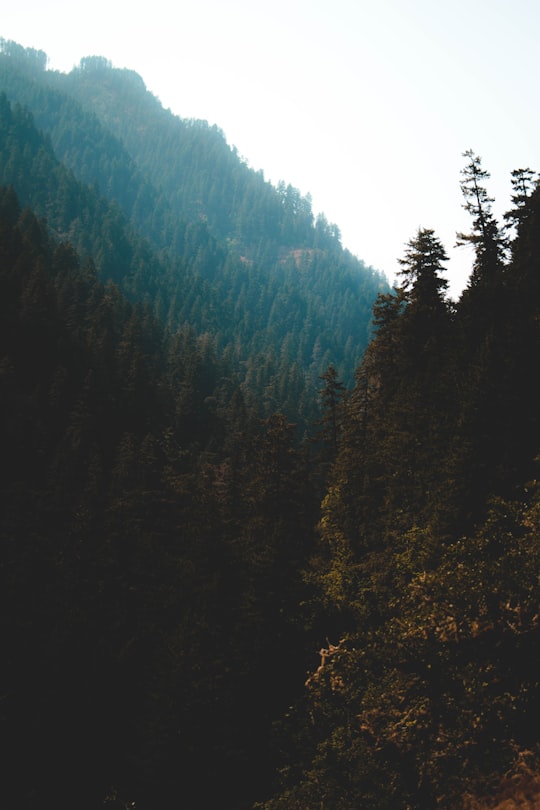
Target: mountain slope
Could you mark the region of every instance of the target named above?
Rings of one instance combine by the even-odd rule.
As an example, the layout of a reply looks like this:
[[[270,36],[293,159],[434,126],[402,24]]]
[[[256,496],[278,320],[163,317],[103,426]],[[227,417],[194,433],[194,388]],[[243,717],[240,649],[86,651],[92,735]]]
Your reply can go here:
[[[157,313],[172,332],[187,321],[198,333],[208,333],[220,353],[224,353],[243,383],[248,401],[260,400],[265,415],[280,409],[303,425],[315,417],[319,377],[332,362],[349,385],[369,338],[372,302],[385,285],[384,279],[341,247],[338,231],[321,216],[314,223],[310,202],[290,186],[273,187],[241,160],[218,129],[203,122],[184,121],[165,111],[134,72],[114,69],[101,58],[87,58],[69,76],[44,70],[43,61],[12,43],[4,43],[0,59],[0,87],[11,101],[28,106],[39,129],[46,133],[56,156],[85,186],[114,204],[139,238],[143,236],[166,269],[148,277],[142,268],[136,273],[137,283],[129,293],[154,301]],[[4,182],[12,182],[24,201],[17,178],[4,171]],[[41,201],[28,198],[38,212],[50,217]]]

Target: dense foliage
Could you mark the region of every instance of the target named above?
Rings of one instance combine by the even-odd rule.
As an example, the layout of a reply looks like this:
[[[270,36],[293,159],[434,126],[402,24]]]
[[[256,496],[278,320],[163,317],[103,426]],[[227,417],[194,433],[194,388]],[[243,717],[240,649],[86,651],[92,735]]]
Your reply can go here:
[[[540,770],[538,715],[540,708],[540,492],[537,463],[540,446],[540,397],[535,373],[540,349],[540,185],[529,168],[513,172],[514,197],[503,228],[494,219],[481,158],[467,151],[461,184],[472,230],[457,237],[476,251],[469,284],[455,304],[446,297],[445,248],[431,229],[419,229],[404,250],[399,284],[391,291],[342,249],[336,229],[311,215],[310,203],[284,184],[275,189],[238,159],[217,129],[175,118],[147,93],[139,77],[92,56],[68,76],[47,72],[45,54],[3,42],[0,58],[0,286],[0,576],[1,610],[0,736],[4,752],[1,802],[12,808],[209,808],[313,810],[470,808],[525,771],[533,785]],[[373,323],[362,322],[371,291]],[[354,379],[346,377],[352,357],[358,357]]]
[[[517,228],[506,235],[497,227],[484,183],[488,176],[476,155],[467,152],[462,189],[474,223],[468,238],[475,245],[476,257],[468,286],[456,306],[445,298],[444,248],[431,230],[423,229],[409,242],[402,263],[402,284],[390,295],[381,295],[374,308],[376,334],[365,355],[341,419],[342,436],[321,511],[318,548],[305,572],[306,579],[317,588],[315,600],[332,642],[323,653],[324,666],[309,683],[307,693],[287,725],[282,792],[264,808],[462,808],[475,795],[495,793],[500,776],[523,763],[538,769],[538,739],[540,624],[540,491],[537,466],[540,401],[535,371],[540,349],[538,296],[540,188],[530,170],[516,171],[514,207],[507,217]]]
[[[302,623],[298,615],[300,568],[308,549],[316,502],[304,454],[295,447],[294,427],[279,415],[252,426],[238,389],[232,391],[202,340],[183,333],[166,342],[161,326],[147,309],[129,304],[113,283],[100,284],[91,265],[81,265],[70,245],[53,242],[32,212],[20,209],[11,189],[0,198],[1,316],[1,441],[2,647],[2,739],[7,756],[1,791],[6,806],[99,807],[112,789],[137,798],[138,806],[166,806],[180,790],[194,796],[191,807],[209,807],[218,796],[232,796],[240,807],[270,778],[269,734],[271,721],[296,693],[304,671]]]

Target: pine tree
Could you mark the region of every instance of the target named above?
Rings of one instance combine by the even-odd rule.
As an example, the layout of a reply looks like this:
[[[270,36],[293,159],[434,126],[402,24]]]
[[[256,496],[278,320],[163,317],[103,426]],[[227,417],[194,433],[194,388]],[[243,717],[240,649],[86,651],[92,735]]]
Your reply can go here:
[[[321,461],[326,465],[331,464],[336,456],[341,438],[344,400],[346,395],[346,390],[334,366],[330,364],[327,369],[319,378],[324,382],[324,387],[319,391],[323,413],[317,424],[319,428],[316,439],[322,446],[321,451]]]
[[[472,229],[470,233],[457,233],[457,245],[472,244],[475,250],[475,259],[473,271],[469,284],[472,287],[492,282],[504,263],[507,245],[499,230],[498,226],[492,211],[491,204],[494,200],[490,197],[484,184],[489,179],[490,175],[482,166],[480,157],[474,154],[473,150],[467,150],[463,155],[468,161],[461,173],[463,178],[460,185],[465,200],[463,207],[473,218]]]

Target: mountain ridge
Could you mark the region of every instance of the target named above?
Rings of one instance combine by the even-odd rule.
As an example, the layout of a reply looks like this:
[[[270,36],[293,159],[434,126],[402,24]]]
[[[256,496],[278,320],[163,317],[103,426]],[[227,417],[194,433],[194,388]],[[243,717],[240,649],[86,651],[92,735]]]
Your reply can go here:
[[[312,213],[310,200],[285,182],[273,186],[238,157],[237,151],[228,145],[221,130],[202,121],[182,120],[164,108],[134,71],[113,68],[103,57],[88,57],[68,75],[46,70],[46,57],[5,42],[0,53],[0,86],[11,101],[25,105],[49,140],[57,158],[88,188],[119,207],[131,228],[150,243],[158,261],[165,262],[170,269],[157,275],[161,278],[159,314],[172,331],[187,319],[199,333],[208,330],[207,312],[213,311],[211,332],[219,347],[228,354],[243,382],[260,376],[256,388],[266,390],[265,416],[282,406],[287,414],[302,424],[316,415],[309,403],[317,393],[318,379],[330,362],[350,384],[370,335],[371,307],[377,293],[388,287],[383,276],[362,263],[341,246],[338,229]],[[226,313],[234,305],[236,326],[219,323],[219,311]],[[156,298],[156,292],[144,291],[144,279],[139,272],[137,296]],[[303,251],[301,264],[305,272],[298,274],[298,257],[284,261],[284,253],[293,256],[294,251]],[[267,367],[264,376],[246,372],[246,366]],[[290,384],[282,382],[295,362],[297,367]],[[247,396],[253,403],[256,398],[248,385]],[[187,310],[185,303],[192,297],[195,303]],[[4,172],[4,183],[14,179]]]

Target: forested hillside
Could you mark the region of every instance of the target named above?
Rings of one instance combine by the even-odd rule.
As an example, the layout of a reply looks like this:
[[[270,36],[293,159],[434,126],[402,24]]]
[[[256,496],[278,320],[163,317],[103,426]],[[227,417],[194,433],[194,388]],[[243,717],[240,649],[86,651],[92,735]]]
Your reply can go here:
[[[475,248],[469,283],[457,303],[446,297],[446,249],[432,229],[420,228],[404,249],[399,282],[393,290],[340,246],[338,229],[312,217],[309,201],[284,184],[274,188],[238,158],[217,129],[173,117],[147,92],[139,76],[91,56],[68,76],[47,71],[45,54],[3,42],[0,63],[0,586],[1,600],[0,739],[4,753],[0,804],[26,810],[88,808],[283,810],[483,810],[514,801],[534,808],[540,781],[540,490],[538,482],[540,390],[536,379],[540,346],[540,184],[530,168],[513,172],[513,197],[503,224],[494,219],[488,174],[473,151],[465,152],[461,186],[472,229],[457,239]]]
[[[114,69],[104,58],[88,57],[69,75],[46,71],[46,55],[4,41],[0,55],[0,92],[29,111],[39,135],[20,131],[1,144],[0,179],[13,185],[23,205],[29,203],[59,236],[71,239],[81,253],[93,255],[100,277],[115,280],[132,300],[148,301],[171,333],[187,324],[199,335],[205,335],[215,351],[226,358],[243,385],[245,398],[267,416],[279,409],[304,427],[318,415],[313,409],[319,377],[332,363],[349,384],[369,339],[371,306],[378,292],[387,287],[384,278],[342,248],[338,230],[321,215],[314,219],[309,198],[283,182],[276,188],[246,165],[217,128],[200,121],[185,121],[164,110],[158,100],[146,90],[142,79],[131,71]],[[53,189],[45,181],[54,162],[58,188]]]
[[[271,777],[270,724],[298,691],[304,672],[306,641],[299,605],[302,589],[300,570],[309,548],[318,498],[305,452],[297,449],[293,426],[280,414],[253,425],[238,389],[232,391],[199,342],[180,335],[169,341],[148,309],[128,303],[113,283],[99,283],[92,265],[81,264],[71,246],[54,242],[32,212],[21,210],[12,190],[4,190],[0,200],[1,311],[1,453],[2,633],[2,741],[6,755],[0,796],[10,807],[101,807],[112,790],[137,799],[137,807],[168,806],[186,792],[197,797],[190,806],[209,807],[220,796],[245,807]],[[197,395],[217,377],[211,404],[202,407]]]
[[[359,368],[355,386],[342,412],[340,444],[321,509],[318,549],[306,568],[305,579],[317,589],[316,604],[328,627],[322,669],[309,680],[305,696],[284,726],[283,791],[266,808],[459,808],[495,807],[499,793],[508,803],[510,783],[524,807],[533,808],[538,797],[538,745],[540,622],[540,494],[538,468],[540,393],[537,376],[540,341],[538,284],[539,280],[540,191],[535,173],[527,169],[514,172],[513,206],[506,218],[516,229],[502,230],[494,219],[486,185],[489,178],[478,157],[468,151],[462,178],[464,202],[472,217],[471,231],[458,238],[474,245],[476,257],[468,285],[456,307],[445,298],[445,249],[431,229],[421,229],[411,240],[402,259],[402,284],[389,295],[381,295],[373,309],[376,333]]]

